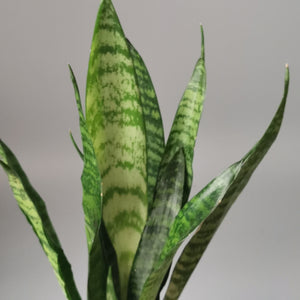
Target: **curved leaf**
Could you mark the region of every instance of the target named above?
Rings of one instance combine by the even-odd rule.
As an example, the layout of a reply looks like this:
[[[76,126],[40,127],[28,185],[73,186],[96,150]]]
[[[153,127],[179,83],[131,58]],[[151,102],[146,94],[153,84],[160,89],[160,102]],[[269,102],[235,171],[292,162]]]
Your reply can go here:
[[[84,156],[77,144],[75,140],[71,131],[70,130],[69,134],[72,142],[75,148],[75,149],[82,160],[84,159]]]
[[[141,100],[145,125],[147,164],[147,189],[148,209],[148,213],[151,210],[153,201],[155,187],[160,163],[164,150],[165,146],[163,125],[159,106],[154,88],[148,71],[140,55],[127,39],[128,46],[130,51],[134,66],[135,73]]]
[[[92,140],[103,184],[103,219],[109,236],[116,251],[120,275],[121,295],[126,298],[128,280],[135,253],[146,221],[148,209],[147,199],[146,148],[145,129],[138,88],[135,77],[134,68],[128,45],[114,8],[110,0],[103,0],[97,17],[91,49],[87,79],[86,96],[86,117],[87,127]]]
[[[199,246],[199,251],[205,249],[208,243],[229,209],[249,180],[252,174],[278,135],[282,120],[288,91],[289,77],[288,67],[286,71],[284,96],[278,109],[272,121],[267,130],[259,142],[238,162],[234,164],[210,183],[184,206],[176,218],[170,230],[168,238],[161,253],[159,260],[151,274],[148,278],[144,287],[141,299],[154,299],[165,274],[167,271],[178,248],[186,237],[199,225],[197,232],[191,243],[187,245],[184,251],[184,259],[192,263],[187,265],[176,265],[173,280],[176,276],[176,283],[173,283],[167,294],[166,299],[177,299],[178,293],[177,289],[174,285],[178,284],[178,291],[182,288],[178,278],[180,273],[183,280],[186,275],[189,276],[191,270],[190,265],[194,268],[193,263],[198,262],[197,254],[195,254],[195,246]],[[188,269],[185,272],[184,268]]]
[[[50,262],[54,270],[56,276],[60,284],[64,291],[66,298],[72,300],[77,300],[81,299],[76,287],[73,277],[71,267],[64,253],[50,219],[44,202],[39,195],[31,185],[26,175],[13,153],[5,144],[1,139],[0,142],[0,164],[7,174],[11,188],[20,208],[29,222],[38,238],[42,247]]]
[[[160,169],[161,176],[157,184],[156,193],[153,207],[147,221],[138,249],[134,262],[129,283],[128,298],[129,300],[139,299],[142,290],[145,282],[159,257],[169,232],[170,227],[179,211],[180,211],[183,194],[185,171],[185,159],[182,149],[179,149],[178,151],[170,161],[169,164]]]
[[[155,299],[159,290],[162,281],[169,268],[175,254],[182,241],[207,217],[218,201],[220,201],[233,181],[240,168],[241,163],[237,163],[233,165],[207,185],[200,193],[197,199],[189,200],[176,217],[172,225],[159,257],[157,260],[155,265],[143,288],[143,291],[140,300],[148,300]],[[202,201],[197,201],[199,197]]]
[[[85,226],[88,246],[89,258],[88,283],[88,298],[89,300],[105,298],[106,294],[106,281],[108,269],[108,266],[104,256],[103,249],[99,235],[101,222],[102,202],[101,180],[93,147],[86,125],[81,103],[80,95],[77,83],[73,72],[71,66],[69,66],[71,79],[74,87],[75,95],[79,116],[80,127],[83,149],[83,161],[84,165],[81,177],[83,192],[83,207],[85,218]],[[75,142],[76,147],[80,153],[81,153],[78,147]]]
[[[183,203],[184,204],[188,199],[192,183],[193,172],[192,167],[194,151],[194,148],[201,116],[205,97],[206,85],[205,53],[203,27],[201,26],[202,41],[201,52],[201,56],[196,65],[189,83],[179,104],[167,143],[165,152],[162,164],[168,162],[169,160],[179,148],[183,148],[186,161],[186,170],[187,174]]]
[[[184,249],[178,261],[175,266],[165,298],[167,300],[178,299],[185,285],[216,231],[233,203],[246,185],[252,174],[276,138],[278,134],[281,125],[288,92],[289,78],[289,71],[287,67],[286,71],[284,95],[281,103],[272,121],[264,135],[251,151],[245,155],[241,161],[242,163],[241,168],[234,181],[220,202],[218,202],[216,207],[199,227],[194,235]],[[182,221],[183,224],[187,222],[186,226],[191,226],[188,224],[190,220],[194,220],[196,216],[190,216],[189,218],[185,216]],[[202,201],[197,194],[191,201]],[[174,223],[173,232],[175,232],[176,228]],[[187,215],[183,210],[182,215]],[[179,228],[184,225],[178,224]],[[176,234],[173,233],[173,239]]]

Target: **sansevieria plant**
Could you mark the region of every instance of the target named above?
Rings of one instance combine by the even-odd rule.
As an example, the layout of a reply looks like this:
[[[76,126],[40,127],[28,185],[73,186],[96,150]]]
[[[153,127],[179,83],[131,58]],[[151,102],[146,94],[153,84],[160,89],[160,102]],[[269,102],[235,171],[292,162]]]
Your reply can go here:
[[[288,92],[289,70],[286,65],[285,81],[283,98],[275,115],[263,136],[248,153],[205,186],[200,192],[189,199],[193,174],[192,167],[194,146],[202,111],[206,87],[205,52],[203,30],[201,26],[202,40],[201,56],[197,62],[189,83],[180,102],[166,145],[160,111],[153,86],[143,60],[124,34],[111,0],[102,0],[96,22],[92,43],[88,70],[84,115],[76,79],[70,66],[70,72],[79,114],[82,149],[76,144],[71,133],[71,138],[83,162],[83,171],[81,177],[83,193],[83,206],[89,258],[88,265],[88,300],[114,299],[127,300],[151,300],[160,299],[160,292],[169,277],[169,281],[164,300],[178,299],[186,283],[226,214],[249,180],[252,174],[278,135],[282,120]],[[76,300],[81,299],[73,278],[71,267],[63,251],[47,212],[44,202],[29,181],[12,151],[0,139],[0,163],[7,175],[13,192],[18,204],[37,236],[45,253],[48,257],[67,299]],[[181,243],[193,232],[192,236],[183,249],[171,273],[169,268]]]

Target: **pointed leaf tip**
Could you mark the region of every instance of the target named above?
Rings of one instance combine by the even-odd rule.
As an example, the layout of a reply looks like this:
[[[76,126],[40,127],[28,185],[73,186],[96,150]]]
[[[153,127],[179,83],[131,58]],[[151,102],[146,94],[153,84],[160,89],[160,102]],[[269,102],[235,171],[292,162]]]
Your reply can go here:
[[[284,87],[284,93],[283,98],[285,98],[286,99],[288,94],[289,86],[289,80],[290,74],[289,70],[289,66],[286,62],[285,66],[286,70],[285,72]]]
[[[200,24],[201,34],[201,57],[204,61],[205,59],[205,46],[204,33],[203,26],[204,25]]]
[[[29,180],[15,156],[5,143],[0,140],[0,164],[7,174],[10,186],[20,208],[29,223],[32,227],[38,239],[54,270],[56,276],[64,292],[67,299],[72,300],[81,300],[81,298],[76,287],[71,268],[71,266],[65,255],[51,221],[44,201],[30,183]]]
[[[70,75],[72,82],[75,77],[73,70],[70,64],[68,64],[68,66],[70,74]]]

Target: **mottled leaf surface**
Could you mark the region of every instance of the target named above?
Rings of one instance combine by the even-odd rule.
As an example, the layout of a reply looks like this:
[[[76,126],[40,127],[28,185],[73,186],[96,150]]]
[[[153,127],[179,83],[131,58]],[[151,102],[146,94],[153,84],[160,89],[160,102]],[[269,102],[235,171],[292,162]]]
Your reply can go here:
[[[201,25],[202,41],[201,56],[195,67],[191,78],[180,102],[172,125],[170,134],[167,143],[163,163],[167,163],[169,159],[173,156],[176,151],[180,148],[184,149],[184,154],[186,158],[186,168],[187,174],[183,203],[184,204],[188,199],[192,183],[193,173],[192,167],[195,143],[204,102],[206,87],[205,51],[204,44],[204,35],[202,26]]]
[[[129,283],[128,298],[132,300],[139,300],[145,282],[158,259],[169,232],[170,227],[174,219],[180,210],[183,194],[185,171],[185,159],[182,149],[179,149],[172,159],[169,162],[169,164],[160,169],[161,176],[157,184],[155,198],[151,212],[148,218],[134,262]]]
[[[77,83],[71,67],[69,65],[71,78],[74,87],[75,95],[79,116],[80,129],[83,148],[83,169],[81,177],[83,192],[83,203],[82,201],[85,219],[85,225],[87,240],[89,256],[88,285],[88,300],[104,299],[106,295],[106,281],[108,269],[108,265],[106,263],[100,239],[100,229],[101,221],[102,203],[101,180],[93,146],[90,136],[87,130],[85,118],[83,113],[79,91]],[[75,144],[79,152],[80,153],[79,147]]]
[[[0,140],[0,163],[8,177],[11,188],[21,210],[23,212],[38,238],[42,247],[52,266],[59,282],[64,291],[66,298],[72,300],[77,300],[81,299],[76,287],[73,277],[71,267],[64,253],[50,219],[44,202],[42,199],[30,183],[27,177],[12,151],[8,148],[2,140]]]
[[[132,264],[142,232],[146,222],[148,209],[147,195],[146,146],[145,129],[139,92],[135,76],[134,68],[130,52],[125,37],[114,8],[110,0],[103,0],[97,17],[91,48],[86,91],[86,117],[87,127],[92,140],[103,185],[103,219],[109,236],[116,251],[120,275],[121,295],[126,298],[128,280]]]
[[[229,188],[216,207],[201,224],[192,238],[184,249],[174,269],[168,289],[165,298],[167,300],[178,299],[185,285],[203,254],[216,231],[230,208],[234,202],[246,185],[254,171],[278,135],[282,121],[288,92],[289,78],[289,71],[287,67],[286,73],[284,95],[281,103],[272,121],[267,130],[259,142],[241,159],[241,167],[236,176],[235,180],[231,183]],[[195,216],[188,214],[183,210],[178,217],[178,226],[175,221],[173,229],[170,233],[175,241],[180,239],[178,234],[184,226],[188,228],[195,218]],[[200,201],[199,195],[196,195],[191,203]],[[171,250],[165,250],[166,253]]]
[[[201,239],[195,238],[185,247],[190,251],[184,250],[185,259],[189,261],[192,265],[196,256],[195,244],[196,240],[200,249],[205,245],[205,248],[230,207],[241,192],[249,180],[253,172],[260,162],[278,135],[282,120],[287,96],[289,79],[289,72],[287,68],[285,83],[285,89],[283,99],[272,121],[267,130],[259,142],[238,162],[234,164],[210,183],[198,194],[185,205],[176,218],[170,230],[168,238],[161,253],[160,258],[154,269],[145,284],[141,299],[155,299],[158,290],[165,273],[168,269],[177,250],[180,245],[189,234],[199,225],[196,235],[201,232]],[[181,289],[178,278],[179,274],[189,274],[190,264],[175,266],[176,273],[175,277],[178,285],[178,289]],[[180,293],[176,295],[177,289],[172,282],[172,287],[167,293],[166,298],[176,299]]]
[[[144,62],[139,54],[129,41],[127,40],[128,45],[132,58],[141,101],[145,125],[146,142],[147,168],[147,188],[148,210],[149,212],[151,210],[159,167],[164,151],[165,146],[163,125],[157,97],[149,74]]]
[[[240,167],[240,163],[236,163],[229,168],[205,187],[198,196],[185,204],[185,205],[176,217],[172,225],[168,235],[165,239],[163,248],[144,286],[140,299],[147,300],[155,299],[165,275],[169,268],[173,258],[178,248],[183,240],[207,217],[218,201],[220,201],[230,185],[233,181]]]

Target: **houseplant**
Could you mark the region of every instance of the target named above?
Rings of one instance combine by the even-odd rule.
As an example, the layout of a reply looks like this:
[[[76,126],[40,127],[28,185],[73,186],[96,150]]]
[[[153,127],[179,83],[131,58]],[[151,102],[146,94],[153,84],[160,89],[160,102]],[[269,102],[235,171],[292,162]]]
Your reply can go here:
[[[249,179],[252,173],[277,136],[283,115],[288,87],[288,67],[286,73],[284,97],[274,118],[262,139],[239,161],[228,168],[188,202],[192,179],[192,168],[193,150],[204,98],[206,81],[203,30],[202,31],[202,53],[178,109],[168,141],[165,147],[161,119],[155,93],[143,62],[134,48],[125,38],[112,4],[109,0],[104,0],[101,5],[96,24],[91,53],[87,83],[86,106],[86,115],[84,116],[75,77],[71,71],[79,113],[83,145],[83,154],[74,141],[77,149],[84,162],[84,168],[82,176],[83,200],[89,256],[88,299],[118,298],[123,299],[155,299],[159,292],[173,257],[180,244],[194,229],[199,228],[185,249],[175,267],[165,299],[176,299],[226,213]],[[7,173],[14,193],[20,206],[37,234],[63,288],[68,299],[79,299],[69,264],[61,248],[47,213],[43,202],[32,187],[14,156],[2,140],[0,146],[1,164]]]

